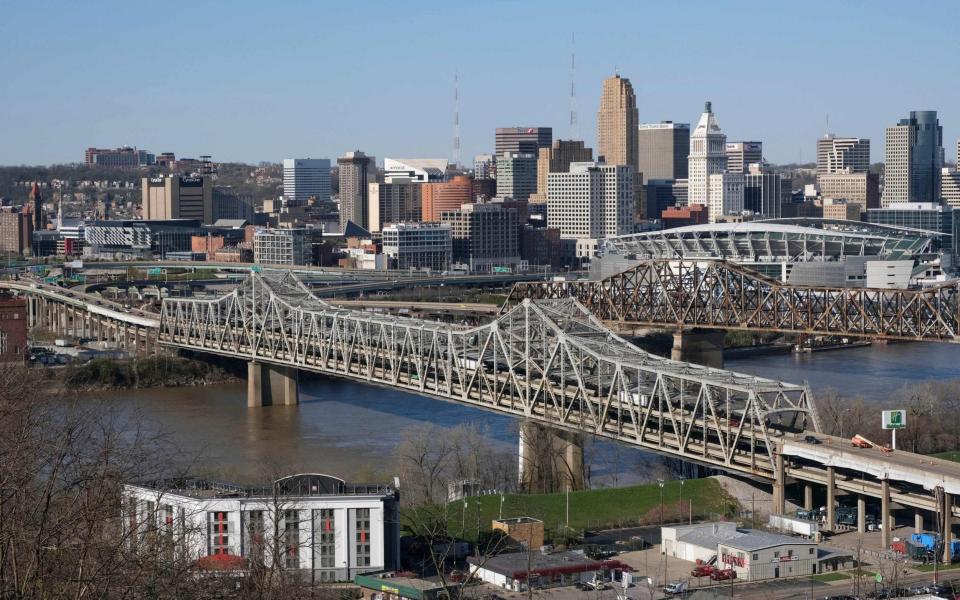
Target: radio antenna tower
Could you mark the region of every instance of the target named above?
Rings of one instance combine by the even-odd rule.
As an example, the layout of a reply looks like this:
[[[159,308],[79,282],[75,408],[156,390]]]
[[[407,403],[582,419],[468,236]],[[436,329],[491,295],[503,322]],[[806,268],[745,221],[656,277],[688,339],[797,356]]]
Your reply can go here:
[[[570,75],[570,135],[572,140],[580,140],[580,135],[577,115],[576,98],[575,71],[575,34],[571,33],[571,52]]]
[[[462,166],[462,159],[460,133],[459,100],[459,78],[458,71],[455,71],[454,86],[454,101],[455,105],[454,118],[454,136],[453,143],[455,167],[459,170]]]

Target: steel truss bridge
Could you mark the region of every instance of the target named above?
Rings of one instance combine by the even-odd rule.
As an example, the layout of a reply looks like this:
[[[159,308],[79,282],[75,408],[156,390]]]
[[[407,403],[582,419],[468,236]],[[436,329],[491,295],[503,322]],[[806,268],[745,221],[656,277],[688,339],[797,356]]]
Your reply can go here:
[[[317,298],[291,274],[267,275],[253,274],[233,292],[217,299],[164,299],[157,340],[163,345],[337,376],[462,403],[567,430],[594,435],[700,463],[773,479],[775,442],[789,432],[820,428],[808,388],[660,358],[641,350],[611,332],[578,301],[570,298],[521,302],[489,324],[470,328],[430,321],[337,308]]]
[[[510,310],[526,299],[536,300],[574,298],[600,320],[608,324],[664,327],[734,329],[822,335],[860,336],[873,338],[960,343],[960,281],[920,290],[802,287],[781,283],[736,264],[721,260],[663,260],[645,261],[628,270],[599,281],[516,283],[503,310]]]

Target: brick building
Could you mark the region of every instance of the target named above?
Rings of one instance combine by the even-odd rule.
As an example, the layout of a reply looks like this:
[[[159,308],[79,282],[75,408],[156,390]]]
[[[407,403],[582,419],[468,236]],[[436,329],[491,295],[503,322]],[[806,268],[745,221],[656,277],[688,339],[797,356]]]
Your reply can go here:
[[[0,296],[0,362],[23,362],[26,358],[28,353],[27,334],[27,304],[25,299]]]

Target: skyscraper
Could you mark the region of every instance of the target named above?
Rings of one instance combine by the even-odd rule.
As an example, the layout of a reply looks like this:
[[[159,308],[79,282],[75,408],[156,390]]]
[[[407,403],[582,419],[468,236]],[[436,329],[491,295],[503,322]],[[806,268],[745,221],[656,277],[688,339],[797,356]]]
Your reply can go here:
[[[213,199],[213,192],[210,178],[201,176],[197,177],[186,177],[175,175],[147,177],[141,178],[142,210],[142,218],[146,220],[197,219],[206,224],[212,224],[214,220]]]
[[[560,229],[561,239],[601,239],[606,237],[632,233],[634,217],[634,175],[632,167],[625,165],[613,165],[588,162],[571,164],[568,172],[550,173],[548,177],[548,197],[547,226]]]
[[[727,164],[727,168],[728,172],[746,174],[749,170],[749,165],[758,163],[762,163],[762,142],[756,141],[742,141],[740,142],[730,142],[726,144]]]
[[[710,206],[710,199],[714,198],[715,204],[717,199],[716,194],[711,194],[710,185],[712,175],[725,173],[727,167],[726,136],[722,132],[712,111],[712,104],[708,101],[702,114],[691,136],[689,162],[689,192],[688,203]],[[710,215],[712,222],[719,215],[712,211]],[[721,201],[714,206],[729,205]]]
[[[639,168],[637,155],[638,115],[635,93],[629,80],[618,75],[604,80],[597,119],[597,155],[608,165],[630,165],[636,173]]]
[[[422,205],[421,210],[423,221],[435,222],[440,221],[443,211],[458,210],[462,204],[472,203],[474,190],[472,178],[465,175],[458,175],[446,182],[427,183],[419,184],[421,188]]]
[[[529,202],[547,202],[547,195],[548,175],[552,172],[563,172],[568,171],[570,164],[574,162],[589,162],[593,160],[593,153],[591,148],[585,147],[584,141],[564,140],[555,140],[550,148],[540,148],[537,162],[537,185],[536,194],[530,195]]]
[[[833,134],[828,134],[817,140],[817,175],[841,173],[863,173],[869,171],[870,161],[870,140],[865,138],[837,137]]]
[[[497,176],[496,183],[496,192],[498,197],[527,201],[531,195],[537,191],[537,155],[530,153],[505,153],[497,156],[496,163]]]
[[[901,120],[898,124],[886,129],[884,186],[882,194],[882,206],[886,207],[893,203],[902,202],[939,202],[941,168],[943,163],[942,130],[938,120],[936,111],[911,111],[910,116]]]
[[[369,183],[377,182],[377,172],[375,158],[358,150],[346,153],[337,160],[339,170],[340,216],[340,223],[341,231],[345,230],[347,222],[351,221],[365,229],[369,227]]]
[[[675,123],[671,121],[663,121],[659,123],[648,123],[640,124],[638,130],[638,158],[639,170],[643,175],[645,181],[686,179],[688,175],[688,160],[690,145],[690,125],[686,123]]]
[[[301,159],[291,158],[283,160],[283,184],[284,194],[289,206],[306,206],[308,198],[313,197],[320,202],[329,202],[331,185],[330,174],[330,159],[313,159],[307,158]]]
[[[507,128],[497,128],[495,134],[495,152],[497,157],[502,156],[505,152],[514,153],[529,153],[536,156],[540,148],[550,147],[552,140],[552,127],[509,127]]]

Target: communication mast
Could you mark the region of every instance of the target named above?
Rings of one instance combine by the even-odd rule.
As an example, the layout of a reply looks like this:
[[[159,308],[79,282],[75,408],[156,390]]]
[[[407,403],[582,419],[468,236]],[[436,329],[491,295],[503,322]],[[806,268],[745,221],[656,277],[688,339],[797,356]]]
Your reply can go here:
[[[580,135],[577,114],[575,76],[575,34],[571,33],[571,52],[570,75],[570,135],[572,140],[580,140]]]
[[[453,143],[454,155],[453,157],[456,168],[459,169],[462,167],[462,157],[461,150],[460,129],[459,106],[459,78],[458,71],[455,71],[454,84],[454,102],[455,106],[454,115],[454,136]]]

